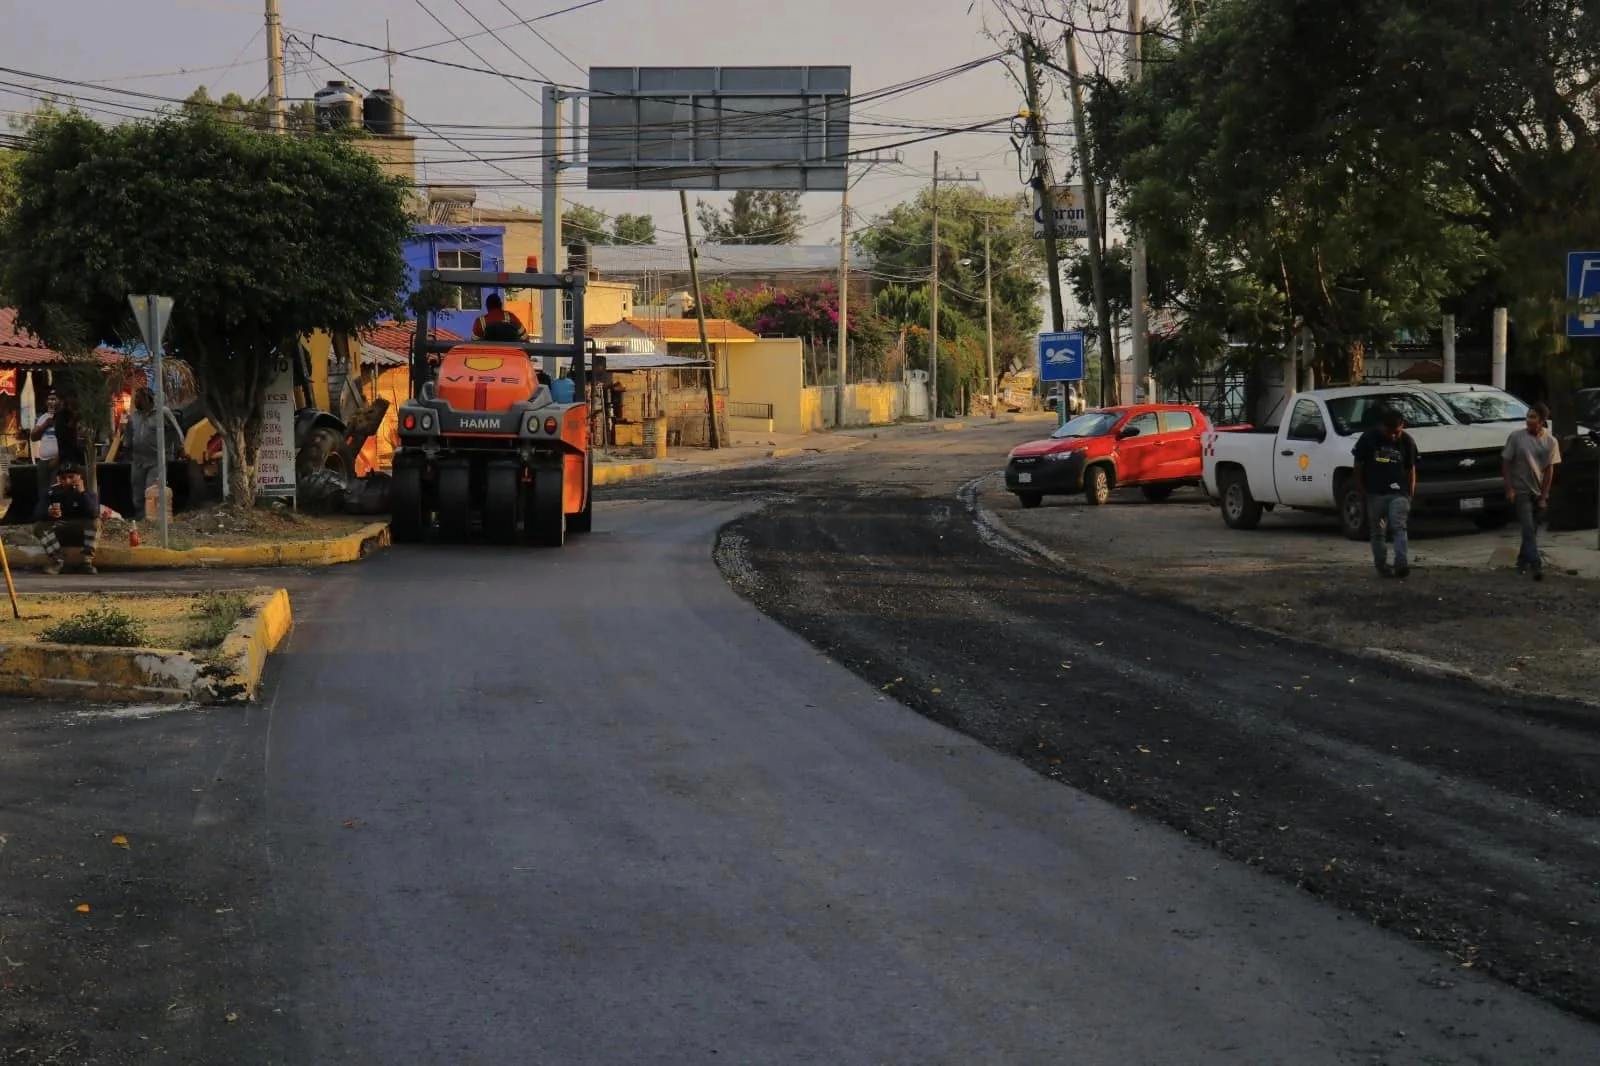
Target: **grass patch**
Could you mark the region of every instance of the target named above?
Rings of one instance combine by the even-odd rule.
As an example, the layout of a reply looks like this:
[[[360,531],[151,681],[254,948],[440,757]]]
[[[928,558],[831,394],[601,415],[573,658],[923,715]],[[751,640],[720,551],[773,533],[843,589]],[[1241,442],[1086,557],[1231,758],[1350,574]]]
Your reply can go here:
[[[189,613],[193,624],[182,645],[186,650],[201,651],[213,649],[221,644],[251,607],[250,596],[242,592],[231,590],[207,591],[199,595]]]
[[[145,623],[113,605],[106,604],[89,608],[53,623],[41,630],[40,636],[45,642],[66,644],[117,647],[139,647],[145,645],[149,633]]]
[[[232,626],[255,615],[268,599],[271,589],[246,587],[200,592],[179,591],[46,593],[20,595],[22,618],[14,619],[9,610],[0,610],[0,644],[42,641],[129,647],[120,640],[128,634],[115,634],[118,640],[83,639],[81,630],[106,630],[107,611],[133,619],[143,629],[137,647],[175,651],[188,650],[197,655],[221,646]]]

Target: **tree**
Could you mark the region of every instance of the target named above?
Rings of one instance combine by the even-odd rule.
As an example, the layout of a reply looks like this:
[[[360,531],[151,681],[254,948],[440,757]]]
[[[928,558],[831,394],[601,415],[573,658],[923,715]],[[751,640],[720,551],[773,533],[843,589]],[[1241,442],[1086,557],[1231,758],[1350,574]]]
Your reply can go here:
[[[588,205],[573,202],[562,216],[563,235],[566,240],[593,245],[628,244],[655,244],[655,225],[652,216],[626,213],[614,217],[608,230],[606,214]]]
[[[336,138],[270,136],[204,113],[102,127],[79,113],[43,116],[27,131],[16,206],[0,227],[0,287],[15,302],[21,324],[48,342],[136,335],[126,295],[156,291],[176,300],[167,339],[173,354],[193,368],[204,408],[228,448],[232,498],[242,506],[253,502],[263,394],[277,365],[311,331],[356,332],[379,317],[400,311],[405,274],[400,245],[409,231],[401,182],[384,176],[375,161]]]
[[[611,235],[607,228],[606,216],[595,208],[579,203],[572,203],[562,215],[562,236],[565,241],[595,245],[612,243]]]
[[[612,235],[614,243],[626,245],[652,245],[656,243],[656,230],[653,216],[648,214],[621,213],[613,221]]]
[[[1487,323],[1489,306],[1512,306],[1514,351],[1557,377],[1576,372],[1560,327],[1565,313],[1563,251],[1600,238],[1600,204],[1590,190],[1600,162],[1600,109],[1590,72],[1600,67],[1600,24],[1581,0],[1357,0],[1333,6],[1302,0],[1213,0],[1169,6],[1169,22],[1145,33],[1146,73],[1138,86],[1112,80],[1105,63],[1090,81],[1091,154],[1122,215],[1148,242],[1153,303],[1182,315],[1182,329],[1152,348],[1191,366],[1245,342],[1246,361],[1258,366],[1309,332],[1324,373],[1359,378],[1368,346],[1436,325],[1441,310]],[[1121,25],[1117,4],[1091,0],[1003,0],[1014,20],[1070,22],[1099,31]]]
[[[270,101],[264,97],[247,100],[234,92],[227,93],[218,101],[210,97],[206,87],[200,86],[186,98],[183,104],[183,113],[190,116],[210,115],[220,120],[264,132],[270,130]],[[285,105],[285,128],[290,134],[309,135],[317,132],[315,104],[311,101],[302,101]]]
[[[712,288],[705,293],[706,310],[708,317],[726,319],[750,330],[760,332],[763,327],[763,320],[782,293],[787,299],[787,293],[769,285],[738,289],[726,288]]]
[[[16,168],[19,161],[19,154],[11,150],[0,150],[0,220],[4,219],[15,202],[17,186]]]
[[[1124,220],[1143,236],[1150,257],[1152,305],[1182,314],[1178,342],[1152,354],[1181,355],[1184,368],[1227,356],[1229,340],[1243,340],[1250,365],[1259,366],[1308,334],[1322,353],[1322,375],[1361,380],[1368,345],[1388,343],[1398,330],[1435,322],[1441,301],[1470,284],[1486,261],[1482,233],[1471,224],[1472,198],[1440,159],[1401,139],[1381,137],[1366,115],[1413,109],[1404,79],[1371,76],[1382,69],[1380,31],[1366,24],[1366,14],[1293,0],[1223,0],[1190,9],[1176,38],[1148,37],[1146,76],[1137,86],[1094,78],[1091,96],[1091,158],[1100,160]],[[1362,0],[1377,23],[1384,3]]]
[[[1032,239],[1031,221],[1022,196],[989,195],[965,187],[940,192],[940,409],[952,409],[964,381],[970,384],[986,372],[985,342],[984,226],[990,229],[997,373],[1011,366],[1031,366],[1034,335],[1040,321],[1043,263],[1038,243]],[[876,274],[885,280],[878,283],[873,303],[890,328],[926,330],[929,325],[932,228],[932,190],[924,190],[914,200],[896,205],[870,225],[859,241],[873,256]],[[925,334],[913,345],[908,344],[908,358],[923,358]]]
[[[795,244],[805,221],[798,192],[742,190],[734,194],[727,209],[719,210],[704,200],[697,200],[696,217],[707,242],[721,244]]]
[[[840,312],[836,286],[825,284],[813,289],[795,290],[764,286],[740,289],[713,289],[706,294],[706,307],[709,317],[725,318],[757,333],[802,338],[814,349],[836,350]],[[884,370],[884,359],[892,347],[894,329],[872,307],[852,308],[846,316],[847,338],[852,342],[853,364],[861,379],[875,376]]]

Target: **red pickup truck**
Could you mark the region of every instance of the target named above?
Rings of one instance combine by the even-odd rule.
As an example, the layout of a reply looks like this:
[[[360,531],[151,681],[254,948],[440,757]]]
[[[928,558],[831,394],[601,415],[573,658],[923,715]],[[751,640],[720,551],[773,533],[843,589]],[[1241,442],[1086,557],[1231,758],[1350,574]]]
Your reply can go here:
[[[1214,428],[1198,406],[1142,404],[1091,410],[1067,422],[1048,438],[1023,444],[1010,451],[1005,469],[1006,486],[1026,509],[1039,506],[1044,496],[1082,493],[1091,505],[1105,504],[1114,488],[1140,486],[1148,500],[1163,501],[1179,486],[1200,484],[1202,469],[1201,435]],[[1246,427],[1214,427],[1218,429],[1237,429]]]

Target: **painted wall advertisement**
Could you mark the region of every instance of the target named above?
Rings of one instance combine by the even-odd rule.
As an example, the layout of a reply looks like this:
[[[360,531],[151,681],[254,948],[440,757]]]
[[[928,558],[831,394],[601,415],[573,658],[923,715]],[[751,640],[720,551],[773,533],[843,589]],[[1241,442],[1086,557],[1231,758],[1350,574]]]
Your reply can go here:
[[[293,495],[296,488],[294,432],[295,403],[292,366],[288,358],[279,358],[274,376],[264,396],[262,426],[257,469],[258,492],[267,495]]]

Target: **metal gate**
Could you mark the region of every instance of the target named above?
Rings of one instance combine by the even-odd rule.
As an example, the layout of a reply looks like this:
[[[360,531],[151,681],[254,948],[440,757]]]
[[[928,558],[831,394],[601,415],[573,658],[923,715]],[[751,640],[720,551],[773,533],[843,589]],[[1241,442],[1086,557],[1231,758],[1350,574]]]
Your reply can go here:
[[[1218,370],[1197,375],[1188,382],[1175,383],[1171,388],[1177,403],[1192,404],[1200,408],[1214,424],[1223,426],[1244,424],[1249,421],[1246,391],[1246,376],[1241,373]]]

